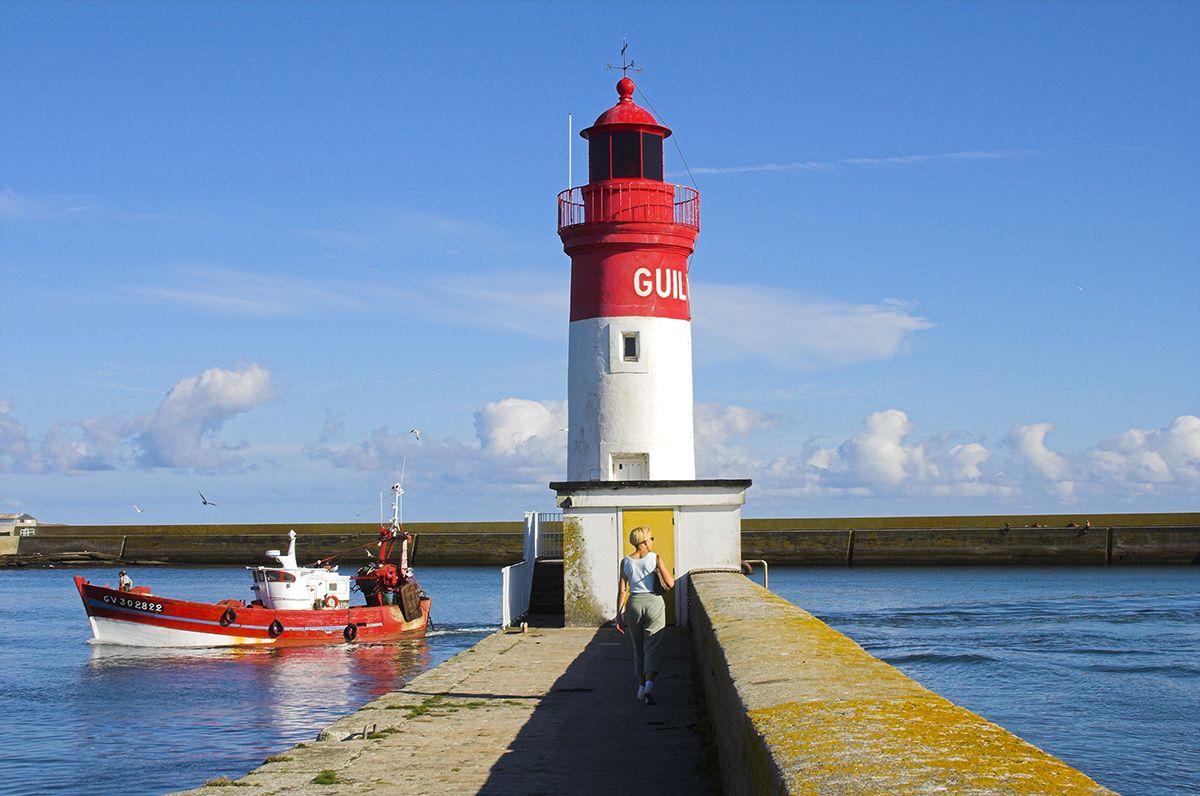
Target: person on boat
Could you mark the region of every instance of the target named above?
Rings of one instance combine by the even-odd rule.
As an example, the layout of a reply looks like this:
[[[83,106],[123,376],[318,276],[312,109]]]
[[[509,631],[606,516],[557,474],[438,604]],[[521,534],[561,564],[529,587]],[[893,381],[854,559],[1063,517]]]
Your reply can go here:
[[[121,570],[119,573],[119,590],[123,592],[131,592],[133,588],[133,584],[131,579],[125,570]]]
[[[637,527],[630,531],[629,540],[635,551],[623,559],[620,572],[617,615],[615,625],[618,631],[624,633],[624,628],[628,627],[634,654],[634,667],[638,683],[637,698],[650,705],[656,704],[653,694],[653,682],[658,670],[662,632],[665,628],[666,609],[663,597],[655,592],[656,578],[667,589],[674,588],[675,581],[663,562],[652,549],[654,538],[651,531],[644,527]]]

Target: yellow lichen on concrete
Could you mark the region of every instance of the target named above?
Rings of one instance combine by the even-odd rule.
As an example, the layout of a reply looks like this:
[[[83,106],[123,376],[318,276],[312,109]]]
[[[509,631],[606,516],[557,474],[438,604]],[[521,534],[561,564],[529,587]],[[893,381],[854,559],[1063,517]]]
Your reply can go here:
[[[597,626],[605,621],[604,612],[595,598],[589,569],[586,560],[587,549],[581,521],[578,517],[566,516],[563,522],[564,605],[564,621],[567,626]],[[612,588],[615,592],[616,587],[615,580]]]
[[[711,714],[745,722],[744,728],[719,728],[718,744],[732,744],[731,754],[721,751],[722,778],[729,792],[921,794],[939,792],[987,794],[1097,794],[1110,792],[1080,772],[1002,728],[932,692],[893,667],[867,653],[861,646],[806,612],[737,575],[712,573],[693,575],[692,622],[696,648],[712,678],[705,686]],[[743,766],[731,777],[725,766]]]
[[[1084,775],[1005,730],[931,693],[923,697],[899,700],[879,699],[792,702],[748,713],[754,732],[772,749],[792,792],[925,794],[938,789],[972,793],[1054,794],[1096,794],[1109,792]]]

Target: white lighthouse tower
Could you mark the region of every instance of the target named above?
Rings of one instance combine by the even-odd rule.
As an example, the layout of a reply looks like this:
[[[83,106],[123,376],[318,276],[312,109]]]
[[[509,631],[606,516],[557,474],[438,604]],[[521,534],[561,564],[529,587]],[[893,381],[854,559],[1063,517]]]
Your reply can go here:
[[[567,481],[551,483],[563,512],[564,621],[569,626],[594,626],[614,618],[619,561],[630,549],[626,542],[630,529],[641,526],[653,531],[656,552],[677,577],[674,597],[668,600],[668,615],[680,623],[686,619],[687,572],[700,568],[738,569],[740,562],[740,512],[750,480],[695,480],[689,260],[699,232],[699,192],[664,182],[663,142],[672,132],[633,101],[634,82],[625,76],[617,83],[618,102],[581,133],[589,144],[589,183],[559,194],[559,234],[572,263],[569,337]]]
[[[567,467],[570,481],[690,480],[695,477],[693,426],[692,361],[688,265],[699,230],[699,194],[695,190],[663,182],[663,143],[672,132],[632,100],[635,84],[626,76],[616,85],[620,100],[580,134],[589,142],[589,183],[560,197],[560,235],[572,266],[568,390],[569,421]]]

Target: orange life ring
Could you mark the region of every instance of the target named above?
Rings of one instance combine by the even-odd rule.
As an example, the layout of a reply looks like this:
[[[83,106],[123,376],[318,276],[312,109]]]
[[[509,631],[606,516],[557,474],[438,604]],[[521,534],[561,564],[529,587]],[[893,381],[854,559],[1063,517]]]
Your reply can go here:
[[[330,594],[325,597],[323,603],[325,607],[330,609],[337,608],[340,603],[339,599],[334,595]]]

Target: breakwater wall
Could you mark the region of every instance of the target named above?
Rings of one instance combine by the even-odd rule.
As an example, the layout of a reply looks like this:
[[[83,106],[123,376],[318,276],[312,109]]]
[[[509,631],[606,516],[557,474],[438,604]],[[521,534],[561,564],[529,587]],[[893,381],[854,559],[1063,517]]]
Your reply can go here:
[[[938,564],[959,565],[1051,564],[1074,565],[1167,565],[1200,564],[1200,513],[1161,514],[1069,515],[958,517],[742,519],[742,558],[767,560],[771,565],[843,566]],[[295,529],[302,562],[344,551],[343,563],[360,562],[379,536],[376,523],[341,524],[143,525],[38,525],[33,536],[5,538],[9,547],[0,549],[0,565],[79,564],[90,562],[191,565],[265,563],[264,550],[287,547],[287,531]],[[523,553],[523,522],[477,522],[473,523],[408,523],[405,528],[417,537],[416,564],[502,566],[520,561]]]
[[[136,565],[240,565],[271,562],[263,555],[267,549],[287,549],[289,530],[297,532],[297,557],[304,564],[326,556],[341,554],[339,562],[347,566],[365,562],[367,551],[375,552],[379,536],[377,523],[352,524],[97,526],[38,526],[35,535],[20,537],[18,555],[8,557],[10,565],[33,565],[55,563],[121,562]],[[492,523],[409,523],[405,528],[416,537],[414,564],[504,566],[521,560],[523,553],[523,522],[496,522]]]
[[[696,573],[690,577],[689,606],[693,648],[712,727],[720,728],[716,739],[724,792],[731,794],[968,792],[976,794],[1049,793],[1105,794],[1112,793],[1079,771],[985,719],[930,691],[801,609],[734,573]]]

